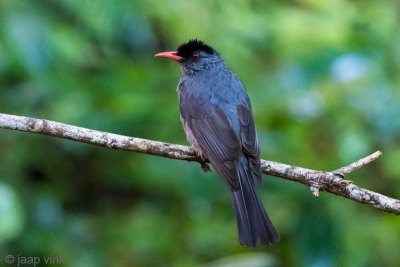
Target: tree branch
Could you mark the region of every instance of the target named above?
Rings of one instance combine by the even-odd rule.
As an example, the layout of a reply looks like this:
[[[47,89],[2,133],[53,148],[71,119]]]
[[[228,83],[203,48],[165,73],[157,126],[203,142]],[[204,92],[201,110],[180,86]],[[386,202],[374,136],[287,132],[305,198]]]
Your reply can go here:
[[[368,156],[350,164],[335,171],[335,173],[337,173],[343,176],[352,172],[357,169],[362,167],[373,161],[382,155],[382,152],[380,151],[376,151],[376,152]]]
[[[201,160],[190,147],[186,146],[130,137],[104,132],[79,127],[43,119],[39,119],[5,114],[0,113],[0,128],[38,133],[71,140],[116,149],[128,150],[148,154],[175,159],[190,161],[195,161],[204,164]],[[345,175],[377,159],[382,153],[378,151],[349,165],[332,172],[325,172],[308,169],[265,160],[261,160],[262,169],[264,174],[279,177],[284,179],[301,183],[310,187],[313,194],[318,196],[319,191],[325,191],[365,204],[371,205],[376,208],[392,213],[400,215],[400,201],[372,191],[356,186],[349,181],[343,179]]]

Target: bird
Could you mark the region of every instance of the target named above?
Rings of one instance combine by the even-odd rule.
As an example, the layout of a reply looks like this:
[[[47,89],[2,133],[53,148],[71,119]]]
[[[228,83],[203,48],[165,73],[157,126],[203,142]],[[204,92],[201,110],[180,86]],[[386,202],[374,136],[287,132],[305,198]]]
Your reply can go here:
[[[218,52],[214,48],[197,39],[181,44],[176,51],[161,52],[154,56],[176,60],[181,66],[182,74],[177,87],[181,120],[186,136],[192,147],[202,161],[210,163],[219,175],[226,183],[232,193],[236,216],[239,240],[241,246],[254,247],[260,244],[270,245],[278,242],[280,238],[269,218],[255,189],[255,184],[260,184],[262,175],[259,146],[249,97],[243,84],[235,73],[228,68]]]

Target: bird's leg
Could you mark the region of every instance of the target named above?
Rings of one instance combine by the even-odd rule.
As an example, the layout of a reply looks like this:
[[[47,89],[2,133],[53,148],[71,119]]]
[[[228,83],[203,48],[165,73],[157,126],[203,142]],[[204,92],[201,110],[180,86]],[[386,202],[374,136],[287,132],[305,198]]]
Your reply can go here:
[[[205,157],[197,145],[193,145],[192,141],[191,147],[195,153],[196,153],[199,158],[199,162],[201,165],[202,170],[205,172],[211,172],[211,169],[208,164],[209,162]],[[190,139],[188,135],[188,137],[189,143],[191,138]],[[187,124],[182,124],[185,125]],[[196,143],[197,144],[197,140]]]
[[[198,152],[198,150],[196,150],[192,145],[192,148],[197,152],[195,153],[199,156],[200,160],[199,162],[201,165],[202,170],[206,173],[209,172],[211,172],[211,169],[209,165],[208,166],[209,161],[205,158],[203,154]]]
[[[211,172],[211,170],[207,162],[206,162],[202,160],[200,163],[201,165],[202,170],[205,172]]]

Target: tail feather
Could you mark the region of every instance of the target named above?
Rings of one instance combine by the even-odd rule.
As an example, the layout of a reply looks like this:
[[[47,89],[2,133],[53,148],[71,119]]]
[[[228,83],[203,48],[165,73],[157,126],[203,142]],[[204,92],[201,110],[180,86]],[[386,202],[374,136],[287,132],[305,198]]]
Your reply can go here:
[[[241,245],[253,247],[260,243],[265,244],[272,244],[279,241],[279,236],[267,215],[254,187],[254,182],[247,164],[239,163],[238,171],[239,183],[239,187],[237,191],[232,191],[235,206],[239,237]]]

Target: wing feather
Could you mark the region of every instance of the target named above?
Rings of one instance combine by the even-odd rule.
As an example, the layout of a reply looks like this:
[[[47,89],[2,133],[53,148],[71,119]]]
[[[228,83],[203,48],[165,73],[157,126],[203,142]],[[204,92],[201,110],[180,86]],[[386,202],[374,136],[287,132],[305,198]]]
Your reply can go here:
[[[217,110],[209,116],[197,118],[191,118],[189,125],[203,153],[208,159],[220,176],[224,177],[232,188],[236,190],[239,186],[239,181],[237,176],[236,165],[237,160],[241,152],[241,143],[239,138],[231,127],[225,113],[221,110]]]
[[[244,153],[245,153],[248,158],[249,162],[249,166],[253,174],[253,176],[257,182],[261,182],[262,173],[260,161],[260,153],[258,144],[257,135],[254,124],[252,113],[250,108],[243,105],[238,105],[238,114],[241,126],[241,133],[240,137]]]

